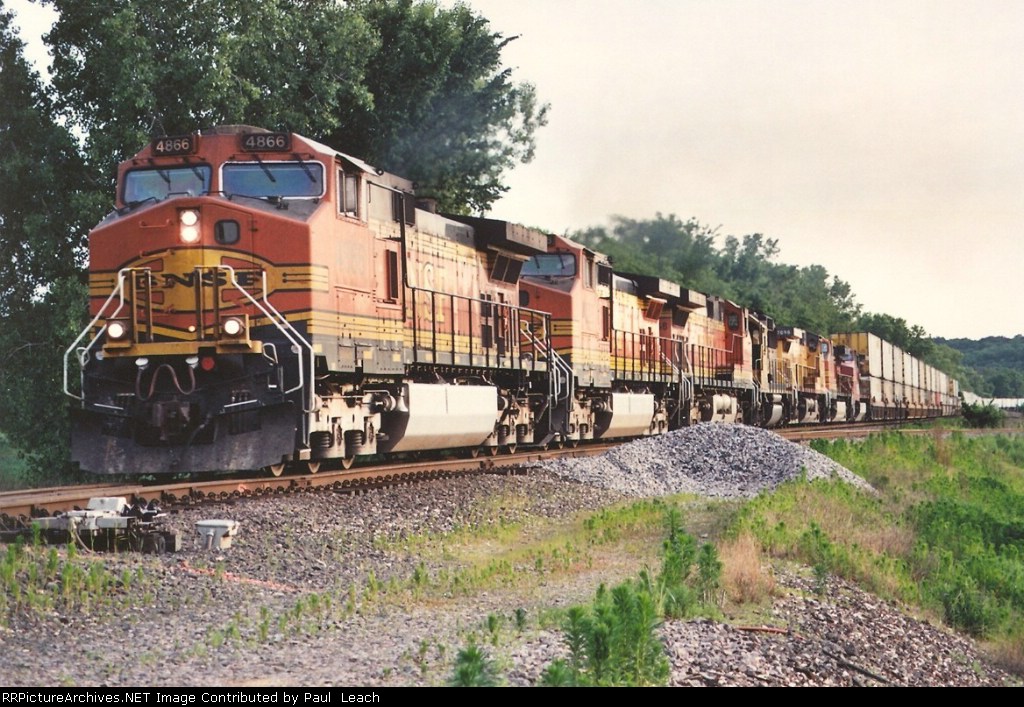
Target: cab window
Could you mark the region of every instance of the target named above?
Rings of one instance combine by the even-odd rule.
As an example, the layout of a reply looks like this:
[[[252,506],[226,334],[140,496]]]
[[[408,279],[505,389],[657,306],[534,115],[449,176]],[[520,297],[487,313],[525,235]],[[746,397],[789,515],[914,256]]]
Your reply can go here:
[[[193,166],[139,169],[130,171],[125,175],[122,199],[127,204],[136,204],[148,200],[160,201],[173,196],[196,196],[208,193],[212,171],[209,165],[193,165]]]
[[[535,255],[524,264],[521,272],[521,276],[552,277],[571,277],[576,275],[576,260],[572,253],[550,253]]]
[[[271,197],[314,198],[324,196],[323,166],[316,162],[263,162],[254,163],[233,163],[224,165],[222,175],[222,189],[225,194],[263,198]]]
[[[339,213],[346,216],[355,217],[359,217],[359,177],[357,174],[347,173],[343,170],[339,170],[337,182],[338,194],[337,200]]]

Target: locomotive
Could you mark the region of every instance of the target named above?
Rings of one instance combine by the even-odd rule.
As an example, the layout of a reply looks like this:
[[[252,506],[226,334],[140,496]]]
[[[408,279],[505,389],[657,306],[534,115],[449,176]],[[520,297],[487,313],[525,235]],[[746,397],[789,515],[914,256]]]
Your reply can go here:
[[[956,414],[957,382],[869,333],[847,333],[830,338],[775,324],[770,318],[724,299],[651,276],[616,272],[607,258],[569,239],[501,220],[439,214],[431,199],[417,198],[411,182],[300,135],[245,126],[224,126],[198,133],[157,138],[118,168],[116,207],[89,235],[89,323],[65,353],[64,391],[73,398],[72,455],[82,469],[96,473],[150,475],[264,468],[279,476],[287,466],[314,473],[322,467],[348,468],[360,457],[456,448],[471,455],[661,433],[702,420],[767,425],[911,418]]]

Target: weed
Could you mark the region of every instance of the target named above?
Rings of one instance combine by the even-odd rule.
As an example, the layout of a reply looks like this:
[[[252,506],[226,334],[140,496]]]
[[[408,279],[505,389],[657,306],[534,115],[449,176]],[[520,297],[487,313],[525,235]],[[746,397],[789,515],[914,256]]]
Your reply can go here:
[[[697,586],[704,604],[718,604],[717,595],[721,582],[723,564],[714,545],[706,542],[701,548],[697,561],[698,572],[697,579]]]
[[[497,647],[500,631],[502,621],[501,617],[491,612],[487,617],[487,629],[492,645]]]
[[[526,625],[527,613],[525,609],[521,607],[515,608],[514,619],[517,631],[521,633],[525,629]]]
[[[413,660],[419,669],[422,676],[426,677],[428,666],[428,655],[430,644],[427,639],[423,639],[420,643],[416,654]]]
[[[453,672],[448,681],[448,685],[454,687],[491,687],[499,685],[499,678],[496,664],[472,639],[467,646],[459,651],[457,655]]]

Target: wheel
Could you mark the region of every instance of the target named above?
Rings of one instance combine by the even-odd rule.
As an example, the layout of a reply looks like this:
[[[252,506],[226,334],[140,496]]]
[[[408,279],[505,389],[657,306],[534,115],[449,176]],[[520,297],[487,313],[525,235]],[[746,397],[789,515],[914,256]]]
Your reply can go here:
[[[578,439],[573,439],[568,441],[569,447],[573,449],[577,448],[580,444],[580,440]]]
[[[495,445],[496,446],[490,446],[486,448],[489,456],[497,456],[499,452],[499,447]]]
[[[566,440],[560,436],[553,444],[554,448],[558,450],[564,449],[566,445]]]
[[[481,453],[481,447],[473,447],[468,450],[468,456],[475,459],[479,457]]]
[[[350,469],[353,465],[355,460],[355,455],[347,457],[342,457],[341,462],[342,469],[346,470]]]
[[[320,470],[321,462],[317,461],[307,461],[307,467],[308,473],[312,474],[316,474]]]
[[[507,444],[506,449],[507,453],[511,455],[516,453],[517,445],[513,443],[514,444]]]
[[[271,465],[265,468],[272,476],[276,477],[280,477],[283,473],[285,469],[285,465],[282,461],[282,463]]]

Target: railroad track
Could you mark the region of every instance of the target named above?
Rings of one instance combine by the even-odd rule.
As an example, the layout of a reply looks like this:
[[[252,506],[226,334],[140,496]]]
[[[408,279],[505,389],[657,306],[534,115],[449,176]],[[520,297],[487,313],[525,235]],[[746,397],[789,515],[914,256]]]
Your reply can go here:
[[[616,445],[604,443],[571,449],[530,450],[496,456],[391,463],[334,471],[323,470],[313,474],[240,478],[234,475],[202,480],[194,479],[147,485],[138,482],[95,484],[0,492],[0,530],[13,528],[29,518],[85,506],[90,498],[100,496],[124,496],[132,503],[145,504],[156,498],[164,508],[179,507],[212,500],[268,495],[280,493],[297,493],[329,488],[341,491],[366,489],[400,483],[472,473],[492,472],[519,467],[558,456],[592,456],[602,453]]]
[[[617,445],[611,442],[570,449],[530,450],[493,457],[461,458],[381,464],[344,470],[275,477],[267,476],[240,478],[234,475],[200,480],[193,479],[149,485],[132,482],[114,482],[0,492],[0,530],[9,529],[22,524],[29,518],[85,506],[90,498],[98,496],[125,496],[130,502],[144,504],[156,498],[164,508],[185,506],[205,501],[286,493],[310,492],[318,489],[357,490],[399,483],[471,473],[482,473],[513,469],[558,456],[595,456]],[[843,424],[779,429],[775,433],[792,441],[802,442],[814,439],[857,438],[881,431],[901,429],[893,421],[873,424]],[[967,434],[1021,434],[1020,427],[996,430],[960,430]],[[902,429],[905,434],[936,434],[935,429]]]

